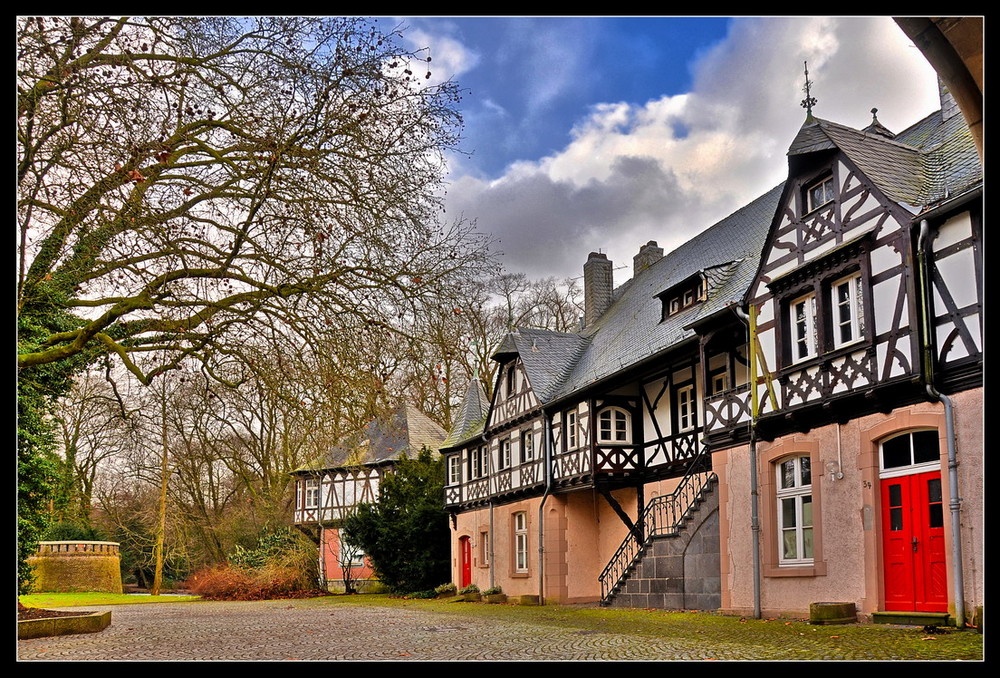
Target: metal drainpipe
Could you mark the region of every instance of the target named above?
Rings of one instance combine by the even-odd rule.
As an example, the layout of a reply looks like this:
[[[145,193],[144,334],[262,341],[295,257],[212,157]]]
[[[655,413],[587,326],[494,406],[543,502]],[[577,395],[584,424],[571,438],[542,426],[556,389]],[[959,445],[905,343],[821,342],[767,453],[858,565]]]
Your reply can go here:
[[[543,449],[545,480],[545,490],[539,507],[538,520],[538,540],[539,604],[544,606],[544,507],[551,490],[553,480],[551,468],[552,449],[551,432],[551,415],[543,410]]]
[[[758,619],[762,618],[761,605],[761,589],[760,585],[761,575],[759,506],[759,495],[757,471],[756,434],[756,422],[758,411],[756,381],[756,355],[751,328],[751,318],[741,307],[735,306],[735,312],[747,326],[749,369],[750,368],[749,382],[751,399],[751,415],[749,443],[750,456],[751,511],[752,549],[753,597],[753,618]]]
[[[494,529],[494,501],[492,497],[492,492],[490,492],[491,497],[489,501],[489,542],[488,546],[489,570],[489,588],[494,587],[495,583],[494,560],[493,551],[495,538]],[[482,443],[487,447],[488,453],[488,459],[491,460],[492,456],[489,450],[489,440],[485,431],[484,431],[481,437]],[[492,475],[487,473],[487,477],[492,481]]]
[[[929,223],[927,219],[923,219],[920,223],[917,251],[921,301],[920,312],[922,316],[924,363],[924,373],[926,381],[926,391],[931,398],[942,403],[945,411],[948,464],[952,542],[953,580],[953,594],[955,602],[955,614],[957,628],[965,628],[964,582],[960,524],[960,509],[961,499],[959,495],[957,450],[955,444],[953,403],[949,397],[937,391],[933,384],[933,362],[931,336],[931,316],[929,308],[929,294],[928,257],[925,249],[928,245]]]
[[[488,545],[489,571],[489,587],[492,588],[495,586],[494,555],[494,510],[495,506],[492,497],[489,504],[489,540]]]

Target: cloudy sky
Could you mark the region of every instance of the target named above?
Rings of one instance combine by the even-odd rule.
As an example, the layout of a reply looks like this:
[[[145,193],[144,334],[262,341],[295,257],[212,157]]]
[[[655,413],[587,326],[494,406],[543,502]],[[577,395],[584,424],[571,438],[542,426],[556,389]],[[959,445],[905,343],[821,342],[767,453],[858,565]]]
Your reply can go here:
[[[641,244],[651,239],[670,250],[785,179],[786,149],[804,120],[803,63],[807,61],[817,116],[857,128],[869,124],[875,107],[881,123],[896,133],[939,108],[935,73],[890,18],[669,18],[415,17],[402,20],[410,47],[431,49],[434,79],[452,77],[466,90],[461,109],[465,120],[464,155],[452,158],[447,201],[448,214],[476,220],[479,229],[497,238],[504,268],[538,278],[579,276],[589,251],[603,251],[615,262],[615,285],[631,277],[631,260]]]

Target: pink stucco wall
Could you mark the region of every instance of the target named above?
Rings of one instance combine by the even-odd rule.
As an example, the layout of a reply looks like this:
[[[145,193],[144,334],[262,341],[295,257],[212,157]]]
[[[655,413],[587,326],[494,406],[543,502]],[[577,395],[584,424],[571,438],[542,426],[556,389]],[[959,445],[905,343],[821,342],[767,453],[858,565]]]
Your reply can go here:
[[[760,504],[762,574],[761,581],[761,605],[764,616],[783,614],[807,616],[810,602],[854,602],[862,616],[883,609],[878,440],[912,428],[937,428],[941,435],[941,470],[944,492],[949,601],[953,612],[951,515],[948,511],[949,494],[944,408],[940,403],[921,403],[885,414],[878,414],[757,444]],[[714,454],[713,463],[719,478],[722,555],[722,610],[743,615],[753,610],[752,544],[749,448],[745,446]],[[983,452],[982,389],[954,395],[961,503],[961,526],[967,611],[983,603]],[[774,462],[792,453],[809,453],[812,459],[815,532],[814,564],[810,567],[778,568],[775,521]],[[825,472],[829,463],[837,464],[844,477],[832,477]]]
[[[334,591],[343,591],[343,569],[340,564],[340,537],[339,530],[335,528],[325,528],[322,533],[322,541],[320,549],[325,576],[329,590]],[[351,568],[351,576],[355,583],[356,588],[365,582],[375,579],[374,573],[366,557],[364,566],[356,566]]]
[[[545,560],[544,567],[544,597],[553,602],[592,602],[600,599],[599,576],[629,530],[602,495],[590,488],[574,492],[548,496],[544,505]],[[508,595],[538,595],[540,591],[538,560],[539,497],[493,507],[493,585],[501,586]],[[483,557],[482,534],[490,531],[490,507],[459,514],[452,535],[452,563],[453,583],[461,584],[461,537],[469,537],[472,557],[472,581],[482,590],[491,586],[490,567]],[[514,565],[514,513],[525,511],[528,521],[529,547],[529,567],[527,573],[516,573]],[[633,521],[638,514],[634,487],[615,491],[611,494]],[[658,494],[668,494],[676,486],[677,480],[649,483],[644,488],[646,501]]]

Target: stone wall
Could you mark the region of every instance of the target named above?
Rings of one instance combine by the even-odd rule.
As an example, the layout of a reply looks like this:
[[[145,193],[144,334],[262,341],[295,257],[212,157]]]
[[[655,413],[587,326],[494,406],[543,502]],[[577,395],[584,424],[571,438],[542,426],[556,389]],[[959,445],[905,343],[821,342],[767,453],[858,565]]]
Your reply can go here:
[[[43,592],[94,592],[123,593],[120,565],[119,544],[113,542],[64,541],[60,542],[40,542],[37,555],[28,559],[36,577],[33,590]]]

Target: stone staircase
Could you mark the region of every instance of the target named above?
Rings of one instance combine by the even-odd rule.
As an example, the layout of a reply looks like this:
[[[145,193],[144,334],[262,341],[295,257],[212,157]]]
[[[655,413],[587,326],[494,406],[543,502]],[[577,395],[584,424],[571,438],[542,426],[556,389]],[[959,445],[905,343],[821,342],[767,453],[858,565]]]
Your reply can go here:
[[[713,472],[702,472],[685,477],[673,494],[654,498],[648,503],[643,515],[646,538],[641,545],[630,532],[600,577],[602,586],[602,605],[620,607],[643,607],[673,609],[716,610],[721,604],[720,554],[717,479]]]

